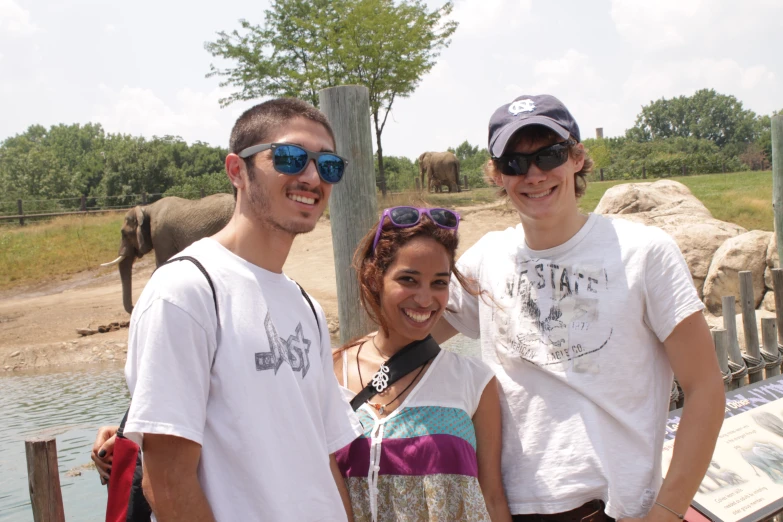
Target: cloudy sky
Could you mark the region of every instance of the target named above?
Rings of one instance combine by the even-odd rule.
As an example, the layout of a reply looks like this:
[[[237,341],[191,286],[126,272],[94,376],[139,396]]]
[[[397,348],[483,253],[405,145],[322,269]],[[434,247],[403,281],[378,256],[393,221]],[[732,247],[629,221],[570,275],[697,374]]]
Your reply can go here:
[[[701,88],[715,88],[719,93],[735,95],[751,110],[764,115],[783,108],[783,4],[780,0],[564,0],[455,0],[454,18],[461,24],[448,48],[411,97],[396,102],[383,137],[385,154],[415,157],[424,150],[442,150],[466,140],[486,147],[486,126],[493,109],[521,94],[554,93],[573,111],[585,137],[595,136],[595,127],[603,127],[605,136],[621,135],[634,121],[642,106],[657,98],[691,94]],[[269,3],[263,0],[180,1],[166,0],[137,0],[133,3],[90,0],[0,0],[0,140],[24,131],[29,125],[98,122],[108,131],[147,136],[177,134],[189,142],[198,140],[226,147],[232,122],[250,102],[221,109],[217,100],[227,94],[215,78],[204,78],[213,59],[202,47],[205,41],[215,40],[215,31],[235,29],[241,17],[259,23]]]

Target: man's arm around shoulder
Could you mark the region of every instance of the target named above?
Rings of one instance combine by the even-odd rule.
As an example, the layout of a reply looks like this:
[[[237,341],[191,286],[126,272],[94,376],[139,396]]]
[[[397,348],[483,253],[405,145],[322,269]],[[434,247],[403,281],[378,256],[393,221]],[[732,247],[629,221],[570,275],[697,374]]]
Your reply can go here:
[[[144,494],[159,522],[214,522],[215,518],[198,480],[197,471],[202,447],[198,443],[179,437],[168,435],[145,434],[143,441],[143,476],[142,485]]]

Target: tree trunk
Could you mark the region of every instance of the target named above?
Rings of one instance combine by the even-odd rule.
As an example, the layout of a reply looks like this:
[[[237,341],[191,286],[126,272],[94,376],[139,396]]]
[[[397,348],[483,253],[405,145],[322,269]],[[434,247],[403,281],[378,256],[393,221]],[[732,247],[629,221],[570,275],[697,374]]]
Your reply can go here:
[[[132,293],[132,268],[135,257],[132,255],[128,255],[119,263],[119,270],[122,284],[123,302],[124,307],[127,313],[131,314],[133,310]]]
[[[373,117],[375,125],[376,134],[376,138],[378,161],[378,178],[382,195],[384,199],[386,196],[386,187],[384,170],[382,146],[381,143],[381,132],[378,127],[378,117],[377,113],[373,113]]]

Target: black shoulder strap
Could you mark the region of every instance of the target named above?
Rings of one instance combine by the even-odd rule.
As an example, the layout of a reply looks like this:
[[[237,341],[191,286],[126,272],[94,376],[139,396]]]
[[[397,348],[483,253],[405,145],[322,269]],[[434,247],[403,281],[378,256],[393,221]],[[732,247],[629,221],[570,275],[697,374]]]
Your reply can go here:
[[[205,277],[211,289],[216,313],[217,322],[217,326],[219,329],[220,325],[218,303],[215,288],[212,279],[204,267],[196,258],[189,256],[181,256],[172,258],[166,261],[157,268],[176,261],[187,260],[193,263],[202,273]]]
[[[429,335],[423,340],[414,342],[407,345],[389,359],[385,364],[388,369],[388,380],[385,387],[390,386],[398,380],[436,357],[441,350],[437,342]],[[382,390],[377,390],[372,381],[349,402],[355,412],[359,407]]]
[[[316,321],[319,331],[319,335],[322,334],[321,330],[321,326],[315,309],[313,303],[311,299],[307,293],[299,283],[296,283],[300,290],[302,294],[308,303],[311,309]]]

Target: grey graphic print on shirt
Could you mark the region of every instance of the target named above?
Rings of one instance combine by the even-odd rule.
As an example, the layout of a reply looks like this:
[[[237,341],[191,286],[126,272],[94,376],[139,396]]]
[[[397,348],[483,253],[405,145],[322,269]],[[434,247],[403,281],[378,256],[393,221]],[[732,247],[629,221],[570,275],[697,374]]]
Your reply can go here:
[[[560,265],[544,259],[530,258],[517,258],[516,273],[508,277],[494,293],[500,305],[496,310],[493,318],[498,345],[504,347],[509,357],[518,357],[539,366],[551,366],[553,370],[591,371],[591,363],[578,360],[599,351],[609,342],[612,332],[612,326],[599,320],[600,300],[606,297],[609,290],[609,274],[599,263],[570,266]]]
[[[301,322],[297,324],[294,335],[290,335],[287,339],[281,338],[278,334],[269,312],[267,312],[264,322],[269,347],[269,351],[255,353],[256,371],[274,370],[275,376],[283,362],[287,362],[291,367],[293,371],[301,371],[303,380],[311,366],[309,356],[311,341],[304,336]]]

